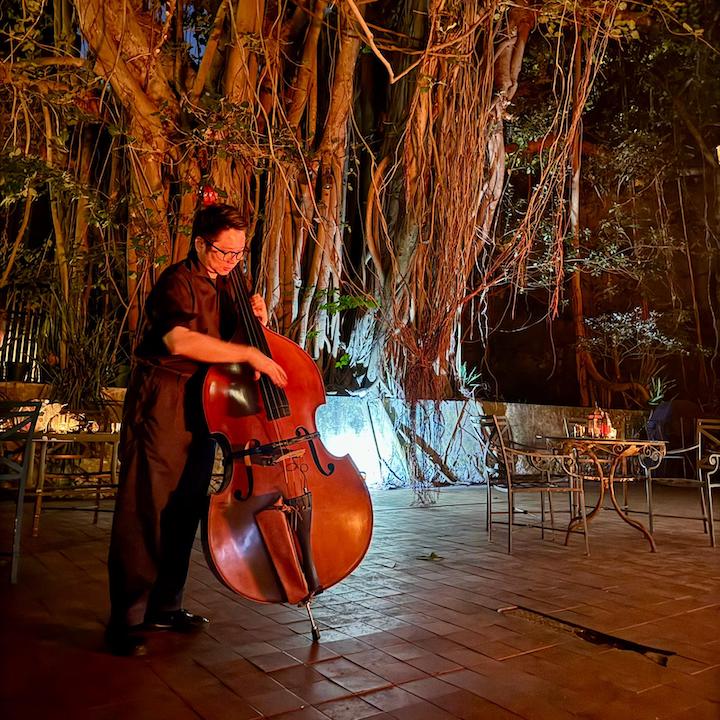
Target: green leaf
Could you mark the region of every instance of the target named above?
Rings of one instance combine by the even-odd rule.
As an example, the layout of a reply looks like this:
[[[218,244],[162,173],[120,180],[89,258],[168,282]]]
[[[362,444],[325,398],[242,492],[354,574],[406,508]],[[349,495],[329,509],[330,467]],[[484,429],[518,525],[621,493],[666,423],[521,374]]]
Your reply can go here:
[[[439,561],[444,559],[444,557],[437,554],[433,551],[427,555],[416,556],[416,559],[427,561]]]
[[[349,353],[344,353],[335,363],[335,368],[340,369],[346,367],[350,364],[351,359]]]

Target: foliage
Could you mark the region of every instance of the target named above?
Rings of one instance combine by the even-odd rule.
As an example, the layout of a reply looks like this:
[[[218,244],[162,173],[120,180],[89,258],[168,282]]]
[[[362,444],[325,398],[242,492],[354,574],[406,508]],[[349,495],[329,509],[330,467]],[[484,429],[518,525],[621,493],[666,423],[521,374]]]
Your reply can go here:
[[[351,310],[361,309],[368,310],[377,310],[379,306],[376,299],[359,296],[342,294],[338,291],[327,292],[328,297],[326,301],[318,305],[318,309],[327,311],[330,314],[342,313]]]
[[[719,333],[713,305],[720,301],[713,287],[699,288],[707,274],[712,274],[720,227],[719,177],[713,150],[720,141],[720,131],[713,119],[720,109],[720,54],[715,47],[719,19],[712,3],[700,0],[686,2],[622,3],[611,8],[606,3],[543,3],[541,22],[548,42],[530,44],[523,60],[523,77],[528,83],[507,124],[508,160],[508,188],[503,199],[503,241],[494,248],[525,261],[525,271],[506,272],[504,281],[515,287],[505,318],[515,314],[516,295],[528,292],[540,296],[570,277],[572,306],[558,297],[556,308],[560,314],[572,313],[576,333],[579,369],[596,359],[617,383],[641,375],[646,383],[653,371],[649,356],[625,360],[621,370],[603,343],[593,339],[592,321],[584,322],[583,303],[592,306],[594,315],[632,314],[638,302],[663,317],[666,334],[678,340],[682,348],[671,343],[668,372],[694,385],[684,391],[692,393],[717,383],[717,373],[706,370],[704,348],[709,340],[717,349]],[[602,69],[589,92],[583,110],[580,158],[567,164],[567,173],[578,171],[579,181],[575,187],[547,184],[545,175],[558,142],[556,113],[569,113],[575,99],[563,100],[570,78],[557,72],[558,63],[569,68],[574,53],[585,52],[583,44],[569,42],[579,21],[584,39],[599,22],[610,29],[607,50],[598,62]],[[543,216],[532,234],[523,232],[534,195],[540,189],[544,194]],[[613,385],[595,368],[592,382]],[[689,373],[681,367],[691,359],[699,371]],[[516,236],[523,235],[527,249],[519,249]],[[575,72],[586,60],[575,54]],[[574,224],[571,207],[578,207]]]
[[[650,398],[648,402],[652,406],[661,404],[666,398],[667,393],[676,385],[675,381],[666,378],[660,375],[657,375],[650,378],[649,384]]]
[[[57,355],[60,339],[55,333],[62,333],[68,324],[68,320],[64,318],[58,326],[51,327],[42,335],[41,356],[45,359],[42,365],[45,375],[52,386],[54,399],[67,404],[72,410],[97,410],[102,408],[107,400],[103,389],[114,385],[122,367],[128,360],[119,354],[116,344],[116,339],[119,323],[114,319],[100,319],[92,324],[88,331],[73,339],[72,344],[72,352],[64,365],[59,364]]]
[[[350,355],[347,353],[343,353],[342,356],[335,361],[335,369],[341,369],[349,366],[351,359]]]
[[[481,392],[486,392],[488,388],[487,383],[483,380],[481,372],[476,368],[470,368],[464,361],[459,368],[458,377],[459,394],[468,399],[479,397]]]
[[[614,312],[586,319],[588,335],[580,340],[583,346],[603,360],[610,376],[617,376],[622,372],[627,376],[634,377],[647,388],[649,403],[653,403],[676,383],[673,379],[661,375],[665,367],[660,364],[661,359],[688,355],[692,344],[681,335],[686,335],[682,328],[673,327],[671,333],[662,327],[670,324],[670,318],[664,317],[655,310],[644,314],[639,307],[627,312]]]
[[[660,327],[663,319],[659,312],[651,311],[645,316],[639,307],[627,312],[614,312],[586,319],[587,325],[591,335],[584,341],[590,346],[605,355],[616,356],[621,360],[641,356],[647,353],[658,355],[669,355],[687,352],[686,344],[674,336],[666,334]]]

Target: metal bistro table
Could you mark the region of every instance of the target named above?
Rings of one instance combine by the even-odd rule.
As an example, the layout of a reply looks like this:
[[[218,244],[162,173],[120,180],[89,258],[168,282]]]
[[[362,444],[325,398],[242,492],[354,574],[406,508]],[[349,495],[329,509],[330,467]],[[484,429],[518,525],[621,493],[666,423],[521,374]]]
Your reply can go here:
[[[657,551],[653,537],[644,524],[630,517],[621,507],[616,497],[614,487],[617,469],[621,462],[627,458],[636,457],[646,474],[645,481],[649,483],[649,472],[658,467],[666,452],[666,443],[662,441],[627,439],[605,439],[585,437],[547,437],[548,441],[562,448],[563,453],[575,452],[580,460],[590,460],[595,467],[600,488],[599,498],[595,506],[587,516],[588,523],[602,510],[606,491],[608,491],[613,506],[618,515],[628,524],[641,532],[649,542],[652,552]],[[568,533],[581,522],[581,517],[575,517],[568,526]]]
[[[28,473],[30,479],[33,475],[35,456],[35,447],[40,445],[40,454],[36,487],[32,529],[32,536],[37,538],[44,498],[55,495],[64,500],[66,495],[95,493],[95,500],[93,506],[68,508],[63,509],[94,510],[94,523],[97,523],[103,489],[115,489],[117,485],[119,432],[72,432],[66,433],[42,432],[34,434]],[[88,470],[77,466],[61,472],[48,471],[48,462],[53,459],[95,460],[98,464],[97,470]],[[46,482],[47,478],[58,479],[67,479],[70,485],[46,490]],[[59,455],[52,455],[51,449],[64,451]],[[110,461],[107,465],[107,446],[109,446]]]

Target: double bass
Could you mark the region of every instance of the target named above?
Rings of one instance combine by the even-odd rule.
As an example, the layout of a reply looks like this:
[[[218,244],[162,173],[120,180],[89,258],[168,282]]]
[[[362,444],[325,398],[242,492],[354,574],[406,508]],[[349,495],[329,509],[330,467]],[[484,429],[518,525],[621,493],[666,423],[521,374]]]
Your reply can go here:
[[[223,453],[223,481],[219,491],[210,496],[208,512],[202,523],[203,546],[209,567],[227,587],[250,600],[267,603],[290,602],[307,608],[314,642],[320,638],[310,605],[316,595],[345,578],[357,567],[369,548],[373,522],[372,504],[365,482],[349,456],[335,457],[324,448],[315,421],[315,412],[325,401],[324,385],[315,362],[299,345],[263,326],[252,312],[247,287],[238,267],[228,276],[237,311],[242,341],[262,351],[285,369],[289,379],[286,388],[278,388],[264,374],[257,379],[249,364],[210,365],[202,389],[202,402],[207,426]]]

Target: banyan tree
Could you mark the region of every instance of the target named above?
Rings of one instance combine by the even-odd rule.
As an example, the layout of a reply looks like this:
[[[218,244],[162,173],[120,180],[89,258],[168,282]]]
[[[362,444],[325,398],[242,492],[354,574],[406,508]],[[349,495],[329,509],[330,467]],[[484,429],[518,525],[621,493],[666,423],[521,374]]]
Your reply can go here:
[[[696,389],[707,395],[716,387],[718,286],[716,282],[720,212],[718,162],[718,12],[712,0],[629,2],[617,0],[409,0],[272,2],[259,0],[12,0],[3,12],[0,73],[2,232],[0,298],[6,308],[19,297],[48,309],[40,360],[69,394],[110,380],[131,350],[143,298],[163,268],[187,254],[192,216],[204,194],[242,207],[251,221],[249,273],[267,300],[274,327],[308,349],[332,384],[350,391],[371,386],[412,403],[482,390],[499,393],[492,347],[505,347],[499,329],[515,336],[506,365],[523,353],[557,359],[555,328],[567,362],[562,371],[576,402],[615,401],[642,406],[666,371],[694,375]],[[686,337],[668,351],[667,338]]]

